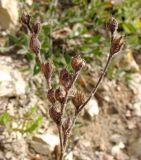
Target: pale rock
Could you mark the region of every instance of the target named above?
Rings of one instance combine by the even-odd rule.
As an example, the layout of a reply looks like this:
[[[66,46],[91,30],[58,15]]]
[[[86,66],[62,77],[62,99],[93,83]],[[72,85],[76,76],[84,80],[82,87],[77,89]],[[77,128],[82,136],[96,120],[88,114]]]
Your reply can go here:
[[[31,6],[33,4],[33,0],[26,0],[26,3]]]
[[[114,160],[113,156],[106,154],[104,154],[102,160]]]
[[[1,65],[0,63],[0,69],[1,67],[0,74],[0,97],[4,97],[8,96],[6,97],[13,96],[21,96],[19,95],[25,94],[26,90],[26,84],[22,77],[21,73],[17,70],[12,68],[14,67],[10,66],[12,67],[5,65]]]
[[[73,152],[69,152],[70,153],[67,153],[66,157],[65,155],[65,160],[73,160]]]
[[[96,99],[91,99],[86,106],[85,111],[85,116],[88,116],[90,119],[98,115],[99,113],[99,107],[97,102]]]
[[[55,146],[59,144],[59,140],[58,136],[52,134],[46,133],[48,134],[41,134],[43,135],[39,134],[34,136],[33,139],[33,140],[42,144],[44,144],[48,147],[50,151],[53,151]]]
[[[4,29],[14,28],[15,25],[17,25],[19,17],[18,8],[18,1],[16,0],[0,0],[0,26],[3,30]]]
[[[140,117],[141,117],[141,75],[137,73],[136,74],[132,74],[131,76],[131,80],[129,81],[129,85],[130,89],[134,92],[135,96],[133,98],[132,102],[133,102],[131,106],[130,105],[130,109],[132,109],[133,113],[133,115]]]
[[[111,141],[112,142],[117,144],[122,143],[125,143],[123,144],[127,143],[127,138],[121,135],[117,134],[113,134],[110,139]],[[121,145],[122,144],[120,144],[120,145]]]
[[[123,54],[124,53],[119,54],[115,57],[113,62],[118,66],[123,69],[123,70],[132,72],[133,73],[138,72],[140,71],[139,67],[134,58],[131,50],[129,49],[127,49],[123,51],[125,53]]]
[[[116,156],[120,154],[121,149],[125,148],[125,145],[121,142],[118,144],[113,146],[111,150],[111,154],[114,156]]]
[[[136,102],[133,106],[133,113],[136,117],[137,116],[141,117],[141,100],[140,102]]]
[[[50,152],[48,145],[38,142],[34,141],[30,141],[29,144],[30,144],[30,148],[32,148],[38,153],[42,155],[48,155]]]

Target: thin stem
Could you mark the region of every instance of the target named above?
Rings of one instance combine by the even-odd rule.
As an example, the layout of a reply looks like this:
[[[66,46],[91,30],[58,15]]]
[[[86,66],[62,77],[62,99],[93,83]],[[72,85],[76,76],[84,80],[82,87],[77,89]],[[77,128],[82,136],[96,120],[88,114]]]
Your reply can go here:
[[[59,135],[60,143],[60,159],[58,160],[62,160],[63,158],[64,151],[63,150],[63,141],[62,137],[63,139],[62,135],[62,131],[61,126],[58,126]]]
[[[33,32],[31,27],[29,23],[26,24],[26,25],[32,35],[32,31]]]
[[[75,124],[76,119],[81,110],[85,107],[91,98],[93,96],[94,96],[100,84],[101,83],[104,76],[110,63],[112,59],[112,55],[110,53],[107,61],[107,62],[101,75],[95,87],[92,91],[88,98],[87,99],[83,104],[78,111],[76,111],[74,115],[72,120],[72,124],[69,130],[69,134],[70,134],[73,128],[73,127]],[[63,143],[64,143],[64,151],[65,151],[67,143],[68,137],[67,135],[66,138]]]
[[[110,54],[109,55],[107,62],[101,75],[95,87],[94,89],[93,87],[93,89],[86,101],[84,102],[77,112],[79,112],[77,114],[85,107],[91,98],[93,96],[94,96],[100,84],[101,83],[104,76],[111,61],[113,56]]]
[[[64,111],[68,98],[69,92],[76,80],[80,72],[81,71],[79,71],[75,73],[71,82],[69,89],[66,91],[64,103],[62,103],[61,110],[62,117],[64,115]]]
[[[71,82],[70,87],[66,92],[65,97],[64,103],[62,103],[61,108],[61,120],[64,115],[64,112],[65,108],[68,98],[69,92],[76,80],[80,72],[81,71],[79,71],[75,73]],[[60,160],[63,160],[64,152],[65,154],[66,145],[67,144],[63,145],[64,144],[66,140],[65,141],[66,138],[64,134],[64,137],[62,133],[63,129],[62,122],[61,125],[59,127],[60,132],[59,130],[60,134],[59,132],[60,144],[61,152],[60,156]]]

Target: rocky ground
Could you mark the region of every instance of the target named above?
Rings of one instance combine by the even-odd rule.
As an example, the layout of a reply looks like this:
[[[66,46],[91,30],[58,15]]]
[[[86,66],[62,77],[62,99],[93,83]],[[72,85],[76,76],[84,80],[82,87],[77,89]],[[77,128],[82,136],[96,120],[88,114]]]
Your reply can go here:
[[[33,77],[30,69],[33,66],[27,62],[24,55],[18,54],[18,48],[13,47],[7,48],[3,48],[3,44],[5,43],[5,35],[10,31],[6,29],[14,28],[18,21],[19,13],[17,9],[18,2],[2,0],[0,4],[0,66],[0,123],[3,115],[4,115],[3,121],[0,125],[0,160],[52,160],[54,153],[55,146],[59,143],[58,135],[56,127],[50,119],[48,115],[48,103],[46,100],[45,80],[41,73]],[[67,151],[66,160],[141,160],[141,73],[141,58],[140,54],[131,52],[129,49],[127,53],[115,59],[111,66],[121,68],[123,72],[116,77],[116,79],[109,80],[107,75],[96,94],[79,117],[70,139]],[[90,75],[80,77],[81,87],[87,95],[89,93],[99,74],[91,69]],[[32,0],[26,0],[29,6],[32,4]],[[30,131],[37,127],[38,129],[32,133]],[[39,127],[32,122],[40,123]],[[29,122],[34,124],[29,127]],[[2,27],[5,31],[1,30]],[[41,123],[41,117],[43,117]],[[57,33],[55,33],[56,38]]]
[[[78,120],[69,144],[67,151],[68,154],[66,159],[71,160],[73,159],[78,160],[140,160],[141,158],[141,97],[141,75],[137,70],[135,73],[131,73],[128,81],[123,80],[123,78],[119,77],[115,80],[110,81],[106,78],[105,78],[94,99],[91,100],[87,107]],[[15,54],[0,54],[0,61],[0,112],[1,116],[6,111],[12,118],[10,124],[6,127],[3,125],[0,126],[0,160],[27,160],[32,159],[32,157],[40,155],[43,160],[49,160],[53,154],[54,147],[59,143],[59,141],[55,125],[50,120],[47,114],[47,104],[45,100],[45,92],[42,85],[43,78],[41,74],[34,77],[32,77],[30,71],[23,71],[29,66],[24,58]],[[38,131],[31,134],[27,133],[21,133],[20,125],[23,124],[24,114],[28,112],[33,106],[37,106],[37,115],[43,115],[43,124],[39,127]],[[41,91],[43,94],[36,94]]]

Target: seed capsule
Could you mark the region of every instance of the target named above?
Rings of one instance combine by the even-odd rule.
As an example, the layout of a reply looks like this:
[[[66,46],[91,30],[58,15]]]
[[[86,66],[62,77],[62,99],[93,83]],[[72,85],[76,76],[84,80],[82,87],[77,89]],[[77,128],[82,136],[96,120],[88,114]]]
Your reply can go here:
[[[69,131],[72,125],[72,120],[69,116],[65,121],[63,125],[64,131],[65,133],[69,134]]]
[[[23,13],[21,17],[21,19],[22,23],[27,24],[31,23],[30,22],[30,15]]]
[[[65,69],[63,69],[60,71],[60,75],[59,78],[60,82],[65,88],[66,89],[70,88],[70,87],[72,80],[72,75],[68,73],[69,72]]]
[[[49,112],[50,116],[57,125],[60,125],[61,123],[61,113],[56,110],[55,107],[51,107],[49,110]]]
[[[55,99],[55,91],[52,87],[52,89],[49,89],[47,94],[49,101],[53,104],[54,104],[56,100]]]
[[[42,70],[47,81],[48,80],[51,78],[51,77],[53,70],[52,64],[48,61],[42,64]]]
[[[85,67],[85,63],[83,59],[82,60],[80,56],[76,56],[72,58],[71,63],[72,68],[76,71],[75,72],[79,71],[84,65]]]
[[[41,23],[39,21],[35,21],[32,26],[32,29],[35,35],[36,33],[36,36],[39,32],[41,27]]]
[[[108,27],[112,35],[116,30],[117,32],[118,27],[118,23],[117,20],[112,17],[109,22],[108,25]]]
[[[36,36],[32,35],[30,41],[30,45],[29,43],[30,48],[35,54],[39,54],[40,52],[40,46],[41,48],[40,42]]]
[[[77,91],[72,98],[72,102],[74,105],[76,109],[77,110],[78,110],[80,106],[84,103],[84,95],[81,93]]]
[[[57,100],[61,103],[63,103],[65,98],[65,91],[63,89],[60,88],[56,89],[55,94],[56,101]]]
[[[114,37],[111,44],[110,53],[112,55],[120,51],[121,47],[124,45],[124,41],[122,36],[118,37],[116,37],[118,36]]]

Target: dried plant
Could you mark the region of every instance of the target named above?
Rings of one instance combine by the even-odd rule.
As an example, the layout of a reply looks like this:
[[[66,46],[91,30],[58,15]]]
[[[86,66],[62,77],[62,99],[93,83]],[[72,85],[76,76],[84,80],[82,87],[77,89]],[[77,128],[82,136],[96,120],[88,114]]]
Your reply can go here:
[[[35,55],[36,59],[39,64],[47,82],[48,86],[48,90],[47,97],[51,104],[51,108],[50,106],[49,111],[50,116],[52,119],[56,124],[58,129],[60,142],[60,151],[59,158],[55,159],[63,160],[67,144],[67,141],[71,133],[72,129],[79,114],[89,101],[95,94],[103,78],[112,59],[114,55],[120,51],[124,43],[123,37],[121,36],[117,36],[118,23],[117,22],[114,18],[111,18],[107,26],[111,34],[111,44],[107,62],[95,86],[92,90],[89,96],[85,99],[83,94],[78,91],[76,91],[72,97],[72,102],[75,107],[73,115],[67,117],[65,121],[63,121],[65,112],[66,110],[68,99],[70,92],[83,67],[85,66],[85,62],[80,56],[76,56],[71,59],[71,65],[74,72],[71,74],[64,68],[60,71],[59,78],[59,82],[60,88],[54,89],[56,88],[52,88],[51,80],[52,78],[53,69],[52,64],[50,61],[44,62],[43,61],[41,57],[40,50],[40,42],[38,38],[38,34],[40,30],[41,26],[39,21],[35,21],[32,25],[30,19],[30,15],[26,14],[23,14],[21,18],[22,23],[29,29],[31,35],[30,40],[30,48]],[[60,105],[56,107],[56,103]],[[59,103],[56,102],[58,101]]]

